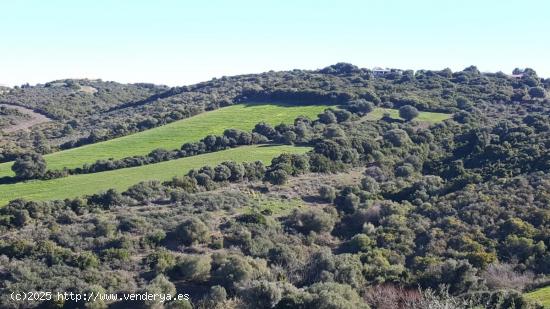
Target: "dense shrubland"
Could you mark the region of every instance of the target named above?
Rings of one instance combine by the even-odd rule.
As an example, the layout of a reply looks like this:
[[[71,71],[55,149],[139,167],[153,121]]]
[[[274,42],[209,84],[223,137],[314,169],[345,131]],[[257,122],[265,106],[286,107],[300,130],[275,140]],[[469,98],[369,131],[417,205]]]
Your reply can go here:
[[[3,295],[22,290],[137,292],[162,290],[189,293],[196,308],[539,308],[522,298],[521,292],[550,283],[550,201],[549,106],[545,96],[550,84],[528,69],[520,79],[500,74],[481,74],[474,66],[459,72],[443,71],[393,72],[384,78],[374,78],[370,71],[346,64],[338,64],[315,72],[305,71],[275,72],[218,79],[196,85],[167,90],[168,94],[156,94],[155,101],[135,100],[123,106],[109,106],[107,113],[125,118],[129,111],[147,112],[185,105],[192,96],[203,96],[189,105],[209,109],[248,100],[310,101],[325,100],[339,105],[341,109],[324,111],[316,120],[297,118],[294,124],[271,126],[260,122],[252,132],[229,130],[222,136],[211,136],[173,152],[158,150],[139,160],[150,163],[251,143],[264,142],[311,145],[313,150],[305,155],[280,155],[267,166],[259,162],[229,162],[197,168],[165,182],[151,181],[136,184],[124,192],[112,190],[81,198],[46,202],[16,200],[0,210],[0,260]],[[405,121],[385,117],[378,121],[365,121],[363,117],[376,106],[399,108]],[[413,119],[418,111],[452,111],[453,118],[431,126]],[[95,172],[111,168],[107,162],[91,165],[86,172]],[[111,162],[117,168],[131,163],[125,159]],[[187,304],[168,303],[166,308],[183,308]],[[2,307],[15,307],[14,303],[2,298]]]

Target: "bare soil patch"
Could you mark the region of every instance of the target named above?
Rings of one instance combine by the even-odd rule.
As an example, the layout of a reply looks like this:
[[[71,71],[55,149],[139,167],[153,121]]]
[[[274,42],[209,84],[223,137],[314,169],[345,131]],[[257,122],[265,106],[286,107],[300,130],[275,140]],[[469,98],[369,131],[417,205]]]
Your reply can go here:
[[[47,122],[52,120],[46,116],[36,112],[30,109],[15,105],[7,104],[0,104],[0,106],[3,106],[18,110],[20,112],[29,116],[29,118],[22,121],[16,124],[12,125],[6,127],[1,129],[3,132],[8,133],[14,132],[20,130],[24,130],[36,125]]]

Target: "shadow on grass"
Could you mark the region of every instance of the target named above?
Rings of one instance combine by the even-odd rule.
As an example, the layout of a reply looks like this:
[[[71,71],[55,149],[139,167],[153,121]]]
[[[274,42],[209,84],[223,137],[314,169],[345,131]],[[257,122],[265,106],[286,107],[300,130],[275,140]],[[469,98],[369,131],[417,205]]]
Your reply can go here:
[[[256,147],[257,148],[267,148],[285,146],[304,147],[309,147],[309,145],[307,144],[303,144],[297,143],[293,144],[275,143],[270,143],[266,144],[261,144]]]
[[[389,117],[383,117],[379,119],[388,123],[404,123],[407,121],[403,121],[405,120]]]
[[[311,106],[326,106],[327,108],[332,107],[339,107],[339,105],[323,102],[292,102],[272,101],[255,101],[251,102],[243,102],[235,103],[235,105],[240,104],[244,105],[245,109],[247,107],[251,107],[265,105],[274,105],[280,107],[288,107]]]
[[[6,176],[0,178],[0,185],[5,184],[13,184],[19,182],[18,178]]]
[[[301,197],[301,199],[305,202],[310,203],[327,204],[328,204],[327,202],[318,196],[310,195],[306,195]]]
[[[273,143],[271,144],[263,144],[256,147],[259,148],[269,148],[279,146],[283,146],[286,144],[279,144]]]

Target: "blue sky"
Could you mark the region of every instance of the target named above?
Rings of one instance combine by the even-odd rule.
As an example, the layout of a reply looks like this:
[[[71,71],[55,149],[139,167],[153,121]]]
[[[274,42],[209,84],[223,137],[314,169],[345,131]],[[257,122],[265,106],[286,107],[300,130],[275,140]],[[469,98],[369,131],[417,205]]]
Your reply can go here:
[[[315,69],[339,62],[349,62],[362,67],[382,66],[409,69],[442,69],[447,67],[458,71],[469,65],[477,65],[480,70],[509,72],[516,67],[533,67],[541,76],[550,77],[550,17],[550,1],[540,0],[505,1],[482,0],[442,1],[428,0],[344,1],[258,1],[207,1],[51,0],[19,0],[0,2],[0,84],[40,83],[63,78],[99,78],[124,82],[151,82],[170,85],[185,85],[227,75],[291,69]]]

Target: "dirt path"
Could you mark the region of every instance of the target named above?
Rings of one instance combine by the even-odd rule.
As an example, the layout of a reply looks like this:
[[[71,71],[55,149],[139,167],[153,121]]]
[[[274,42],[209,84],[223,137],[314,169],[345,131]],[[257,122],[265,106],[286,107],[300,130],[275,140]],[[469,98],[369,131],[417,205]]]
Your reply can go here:
[[[0,129],[1,130],[6,133],[16,132],[15,131],[27,129],[33,126],[50,121],[51,119],[44,115],[38,113],[30,109],[15,105],[7,104],[0,104],[2,106],[18,110],[20,112],[28,115],[32,118],[24,120],[20,123],[13,125]]]

